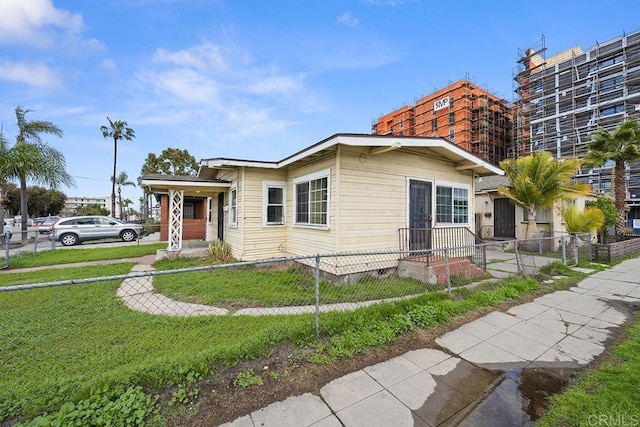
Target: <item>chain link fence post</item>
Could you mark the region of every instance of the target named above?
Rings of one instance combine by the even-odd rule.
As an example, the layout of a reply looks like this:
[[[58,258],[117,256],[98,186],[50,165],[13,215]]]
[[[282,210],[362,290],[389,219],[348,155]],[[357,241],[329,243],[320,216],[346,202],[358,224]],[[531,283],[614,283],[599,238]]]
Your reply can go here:
[[[315,321],[316,335],[319,340],[320,336],[320,327],[319,323],[320,303],[320,255],[318,254],[315,258],[315,269],[314,273],[315,277]]]
[[[12,234],[8,232],[4,234],[5,252],[5,259],[4,268],[8,268],[9,262],[10,250],[9,252],[10,246],[10,234]]]
[[[561,236],[562,256],[562,261],[564,265],[567,265],[566,250],[566,236],[564,235]]]
[[[38,254],[37,253],[38,240],[39,232],[38,230],[35,231],[34,242],[34,255]]]
[[[518,245],[518,241],[516,240],[514,240],[514,251],[516,259],[517,270],[518,274],[521,274],[522,272],[522,264],[521,266],[522,261],[519,254]]]
[[[450,271],[449,258],[449,254],[448,249],[444,249],[445,265],[445,272],[447,284],[447,292],[451,294],[451,278]]]

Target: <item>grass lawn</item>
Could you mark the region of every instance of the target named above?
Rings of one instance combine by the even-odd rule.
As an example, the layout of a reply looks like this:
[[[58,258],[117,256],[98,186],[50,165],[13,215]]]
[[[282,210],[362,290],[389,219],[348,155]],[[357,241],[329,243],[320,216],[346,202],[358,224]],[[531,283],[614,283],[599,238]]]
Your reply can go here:
[[[299,267],[294,266],[283,270],[269,270],[253,267],[218,268],[213,270],[192,272],[179,275],[164,275],[154,277],[154,286],[159,293],[181,301],[211,305],[233,309],[248,307],[265,307],[315,304],[315,280],[312,274]],[[427,292],[443,290],[443,285],[424,283],[414,279],[393,277],[381,278],[367,276],[355,283],[347,285],[337,285],[325,280],[320,281],[320,304],[362,301],[417,295]]]
[[[67,249],[47,250],[41,251],[35,254],[26,252],[11,256],[9,260],[9,268],[13,269],[52,265],[113,259],[132,258],[155,254],[158,249],[166,249],[167,243],[154,243],[152,244],[129,245],[117,247],[95,249]]]
[[[615,347],[608,361],[601,367],[587,372],[579,381],[563,393],[552,397],[550,410],[535,424],[542,426],[635,426],[640,425],[640,319],[627,326],[628,338],[625,342]]]
[[[419,292],[421,296],[392,303],[379,304],[351,312],[321,313],[321,343],[317,341],[314,315],[264,316],[203,316],[184,318],[148,314],[129,310],[115,294],[120,281],[107,281],[42,289],[0,292],[0,421],[16,416],[30,417],[46,412],[55,411],[69,402],[85,402],[97,396],[111,395],[121,387],[142,386],[147,393],[154,393],[162,387],[204,378],[211,373],[244,359],[267,354],[280,344],[290,343],[297,347],[316,347],[316,361],[349,356],[372,346],[388,343],[398,334],[411,329],[447,322],[451,317],[483,307],[492,306],[540,290],[538,283],[530,279],[518,279],[495,284],[487,284],[473,290],[462,289],[451,294],[421,291],[416,284],[371,281],[367,290],[357,284],[336,286],[324,282],[323,287],[337,288],[336,301],[354,298],[391,296]],[[248,271],[227,274],[224,291],[218,294],[207,288],[223,280],[209,272],[199,272],[202,276],[182,273],[155,277],[178,283],[180,292],[185,293],[189,284],[199,289],[200,294],[192,292],[193,298],[244,304],[283,304],[310,300],[314,284],[297,270]],[[0,274],[0,286],[15,284],[126,274],[132,265],[123,263],[112,265]],[[78,251],[94,253],[97,260],[107,249]],[[96,412],[105,401],[97,398],[98,406],[84,405]],[[193,261],[186,261],[183,265],[193,265]]]

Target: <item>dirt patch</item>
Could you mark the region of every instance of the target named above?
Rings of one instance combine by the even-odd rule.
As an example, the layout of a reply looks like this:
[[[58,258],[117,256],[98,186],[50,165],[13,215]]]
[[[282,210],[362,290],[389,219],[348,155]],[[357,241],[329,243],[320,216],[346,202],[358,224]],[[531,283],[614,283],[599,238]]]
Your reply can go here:
[[[172,409],[165,413],[168,426],[182,427],[219,425],[231,421],[291,396],[301,395],[308,392],[318,395],[321,388],[332,380],[374,364],[383,362],[412,350],[427,348],[439,348],[435,342],[436,338],[492,311],[505,311],[513,306],[529,302],[543,294],[558,288],[544,290],[517,300],[509,301],[498,306],[479,310],[456,317],[446,325],[411,331],[401,335],[391,343],[383,347],[370,349],[353,357],[339,360],[331,364],[321,365],[305,361],[308,354],[301,350],[285,346],[274,351],[271,356],[243,362],[235,366],[225,370],[198,384],[200,393],[197,401],[184,407],[184,411]],[[260,386],[239,387],[234,385],[238,372],[251,370],[262,378],[264,384]],[[574,285],[568,284],[566,288]]]

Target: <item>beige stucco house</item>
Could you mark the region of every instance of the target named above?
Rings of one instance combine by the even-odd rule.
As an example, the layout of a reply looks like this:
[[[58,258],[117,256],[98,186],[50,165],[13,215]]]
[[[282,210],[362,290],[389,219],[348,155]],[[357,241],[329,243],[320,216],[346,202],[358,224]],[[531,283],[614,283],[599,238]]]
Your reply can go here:
[[[509,180],[504,176],[477,177],[475,188],[475,216],[476,233],[484,240],[494,239],[499,240],[524,239],[527,229],[527,213],[525,209],[516,206],[507,198],[498,193],[498,186],[509,186]],[[552,208],[541,210],[535,214],[537,227],[544,237],[550,237],[567,232],[557,205]],[[593,195],[580,196],[572,201],[580,209],[584,209],[587,200],[596,200]]]
[[[476,178],[503,174],[499,169],[442,138],[407,137],[349,134],[337,134],[278,161],[267,161],[215,158],[201,160],[197,178],[143,177],[142,182],[153,193],[165,195],[168,227],[168,251],[180,251],[184,234],[182,227],[190,214],[183,207],[185,199],[202,201],[203,221],[202,239],[209,241],[222,239],[230,244],[234,257],[240,260],[250,260],[297,255],[398,250],[408,236],[405,229],[457,227],[475,230],[475,208],[474,199]]]

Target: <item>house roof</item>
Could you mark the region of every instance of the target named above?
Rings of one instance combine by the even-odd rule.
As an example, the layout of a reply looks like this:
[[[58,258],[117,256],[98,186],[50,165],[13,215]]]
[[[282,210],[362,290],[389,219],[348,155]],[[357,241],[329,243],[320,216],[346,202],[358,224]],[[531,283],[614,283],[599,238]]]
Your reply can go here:
[[[339,145],[362,147],[370,147],[372,153],[379,153],[398,149],[415,148],[426,148],[436,156],[457,163],[456,170],[471,170],[479,176],[500,175],[505,174],[501,169],[479,158],[463,148],[459,147],[443,138],[438,138],[360,134],[342,134],[334,135],[295,153],[279,161],[263,161],[223,158],[201,159],[200,164],[200,169],[205,168],[246,167],[252,167],[274,169],[278,169],[310,157],[320,152],[334,148]]]
[[[492,191],[496,191],[499,186],[509,187],[510,185],[508,178],[505,176],[487,176],[478,179],[475,184],[475,193],[484,193]]]
[[[216,179],[212,179],[190,176],[177,176],[171,175],[149,174],[141,177],[141,185],[148,187],[150,192],[155,193],[167,193],[170,188],[184,190],[187,194],[199,193],[204,190],[209,190],[213,188],[229,188],[232,184],[227,181]]]

